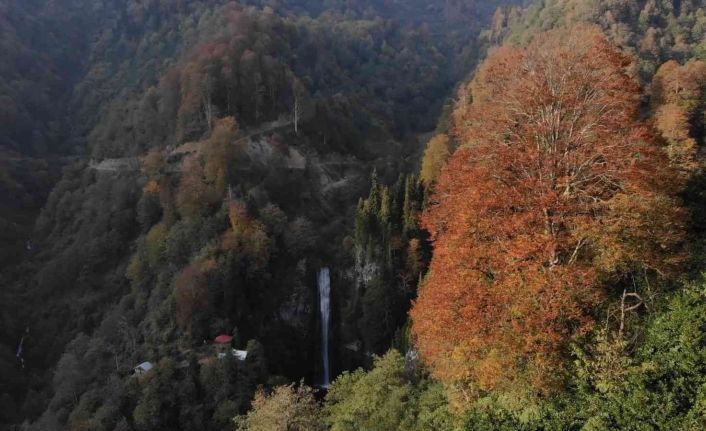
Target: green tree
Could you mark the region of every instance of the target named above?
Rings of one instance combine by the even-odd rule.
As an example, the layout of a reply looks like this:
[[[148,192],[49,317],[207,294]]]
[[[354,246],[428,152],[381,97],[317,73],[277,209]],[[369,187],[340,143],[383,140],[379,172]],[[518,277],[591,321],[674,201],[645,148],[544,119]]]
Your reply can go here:
[[[440,384],[429,381],[407,365],[405,359],[397,350],[391,350],[383,356],[376,358],[372,369],[366,372],[361,369],[343,374],[333,383],[326,397],[324,410],[331,431],[356,431],[360,430],[373,431],[449,431],[455,428],[457,421],[450,411],[445,392]]]
[[[356,431],[360,430],[379,431],[387,431],[402,430],[409,402],[413,395],[413,388],[405,377],[404,359],[398,352],[393,350],[384,356],[375,360],[374,368],[367,373],[360,369],[352,372],[345,372],[333,383],[326,397],[326,410],[332,431]]]
[[[292,384],[285,386],[279,386],[269,395],[261,389],[256,393],[251,410],[244,418],[236,418],[238,425],[236,429],[243,431],[322,431],[326,429],[322,420],[319,405],[315,398],[313,389],[303,385],[296,387]]]
[[[133,413],[134,420],[139,430],[152,431],[179,429],[179,404],[176,387],[176,370],[174,361],[170,359],[165,359],[158,364],[155,370],[145,377],[141,384],[141,390],[138,402]]]

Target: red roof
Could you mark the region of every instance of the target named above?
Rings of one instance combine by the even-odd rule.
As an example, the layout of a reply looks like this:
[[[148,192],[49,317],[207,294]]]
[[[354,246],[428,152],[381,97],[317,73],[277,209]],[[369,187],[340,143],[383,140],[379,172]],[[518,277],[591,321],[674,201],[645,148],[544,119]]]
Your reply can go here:
[[[232,342],[233,337],[229,335],[218,335],[214,340],[215,343],[220,344],[227,344]]]

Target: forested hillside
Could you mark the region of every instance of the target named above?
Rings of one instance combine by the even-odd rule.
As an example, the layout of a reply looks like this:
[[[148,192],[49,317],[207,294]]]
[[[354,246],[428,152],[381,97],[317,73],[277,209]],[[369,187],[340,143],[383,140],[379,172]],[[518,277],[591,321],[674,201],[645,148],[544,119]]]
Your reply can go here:
[[[669,60],[675,60],[683,63],[695,57],[704,56],[704,35],[706,31],[706,14],[703,3],[698,0],[663,1],[659,0],[614,1],[604,0],[541,0],[533,3],[521,12],[516,7],[502,8],[496,11],[491,28],[486,35],[496,41],[506,38],[515,43],[522,43],[534,37],[540,31],[561,27],[569,27],[586,22],[594,23],[600,26],[612,41],[629,53],[637,55],[642,77],[648,77],[654,74],[661,64]]]
[[[430,250],[416,220],[426,193],[413,174],[426,135],[433,130],[457,83],[469,74],[484,49],[477,37],[496,5],[506,2],[370,2],[90,1],[1,2],[3,115],[1,121],[3,255],[0,312],[1,424],[7,429],[99,429],[233,429],[233,417],[247,412],[259,385],[266,391],[286,382],[319,383],[322,368],[316,278],[320,267],[331,266],[334,310],[332,366],[335,372],[371,364],[373,355],[407,343],[403,325]],[[217,358],[210,341],[222,334],[233,336],[232,346],[248,352],[246,360]],[[133,367],[148,360],[155,368],[143,377],[133,377]]]
[[[704,140],[706,136],[706,3],[700,0],[372,1],[149,0],[0,0],[0,430],[17,430],[535,430],[698,430],[706,428],[706,301]]]
[[[704,38],[702,2],[603,2],[539,1],[526,8],[500,7],[483,39],[504,45],[489,54],[471,81],[460,90],[451,118],[442,118],[441,133],[429,140],[421,166],[421,177],[426,191],[420,226],[430,233],[434,251],[410,315],[412,348],[403,360],[394,349],[375,364],[373,370],[346,374],[334,383],[319,414],[331,429],[382,429],[517,430],[702,429],[706,424],[703,406],[704,338],[703,221]],[[275,395],[256,405],[248,417],[251,429],[263,419],[268,403],[282,402]],[[381,387],[392,388],[390,397],[381,396]]]

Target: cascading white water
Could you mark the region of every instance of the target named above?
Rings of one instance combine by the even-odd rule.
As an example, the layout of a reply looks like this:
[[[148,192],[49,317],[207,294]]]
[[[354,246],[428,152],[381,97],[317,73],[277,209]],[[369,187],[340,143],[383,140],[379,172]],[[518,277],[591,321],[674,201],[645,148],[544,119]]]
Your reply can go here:
[[[330,383],[329,354],[329,340],[330,318],[330,269],[325,267],[320,269],[318,280],[318,286],[320,302],[320,312],[322,332],[322,348],[323,370],[323,386],[328,387]]]

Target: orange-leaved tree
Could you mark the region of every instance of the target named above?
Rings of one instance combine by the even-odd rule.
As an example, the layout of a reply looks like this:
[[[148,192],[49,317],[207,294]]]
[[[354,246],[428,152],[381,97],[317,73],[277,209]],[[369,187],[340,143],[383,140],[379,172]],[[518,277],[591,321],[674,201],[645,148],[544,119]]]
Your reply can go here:
[[[637,268],[665,275],[680,263],[684,213],[676,193],[683,187],[660,144],[653,137],[651,129],[637,120],[641,89],[627,72],[631,60],[594,28],[587,27],[541,34],[525,48],[505,46],[492,53],[469,86],[462,91],[454,117],[454,133],[460,146],[444,169],[421,221],[431,234],[435,247],[430,269],[411,312],[413,329],[421,355],[436,376],[446,383],[457,402],[469,402],[485,393],[521,387],[541,395],[560,387],[570,342],[590,330],[596,309],[608,298],[606,283]]]
[[[706,62],[694,60],[682,65],[673,60],[667,62],[660,67],[655,76],[652,83],[652,102],[655,120],[655,126],[668,143],[668,153],[671,161],[679,166],[685,175],[690,176],[699,166],[697,155],[698,141],[703,136],[705,127],[703,114],[706,103],[704,99],[706,95]]]

